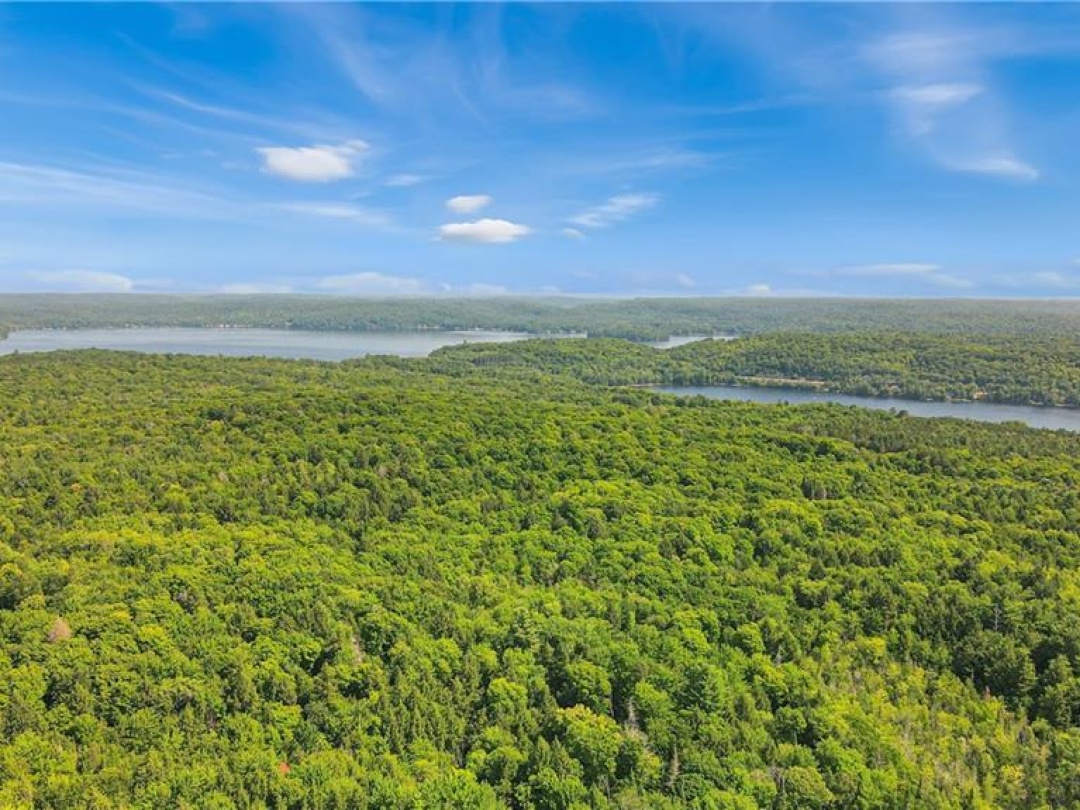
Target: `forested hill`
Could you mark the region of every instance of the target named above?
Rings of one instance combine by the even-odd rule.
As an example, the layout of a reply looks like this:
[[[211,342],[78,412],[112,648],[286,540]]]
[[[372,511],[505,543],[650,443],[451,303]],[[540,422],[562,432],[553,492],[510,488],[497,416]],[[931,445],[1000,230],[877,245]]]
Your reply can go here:
[[[796,408],[696,402],[548,377],[535,384],[513,369],[446,375],[427,363],[379,360],[340,364],[80,352],[0,359],[0,807],[390,808],[394,809],[753,808],[1068,808],[1080,804],[1080,436],[823,406]]]
[[[538,340],[508,344],[474,344],[444,348],[433,354],[430,363],[447,372],[470,368],[527,370],[566,375],[591,384],[614,385],[660,383],[680,385],[737,384],[811,387],[841,393],[933,400],[972,399],[1040,405],[1080,405],[1080,338],[1004,335],[967,336],[896,332],[829,334],[803,332],[759,335],[732,340],[704,340],[664,350],[620,340]]]
[[[595,337],[622,337],[641,341],[665,339],[671,335],[754,334],[777,331],[845,332],[873,330],[911,331],[950,334],[994,334],[1072,336],[1080,334],[1080,302],[1066,301],[825,299],[757,298],[672,298],[612,299],[564,297],[420,298],[381,299],[307,295],[148,295],[136,294],[20,295],[0,294],[0,329],[154,326],[236,326],[332,330],[497,329],[535,333],[586,333]]]

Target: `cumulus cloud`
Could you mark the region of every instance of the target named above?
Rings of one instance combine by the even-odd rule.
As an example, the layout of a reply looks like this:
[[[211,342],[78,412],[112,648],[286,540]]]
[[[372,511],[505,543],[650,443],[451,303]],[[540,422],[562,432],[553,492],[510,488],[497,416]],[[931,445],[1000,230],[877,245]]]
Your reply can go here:
[[[361,272],[359,273],[328,276],[321,279],[315,284],[317,288],[328,292],[377,295],[400,295],[417,294],[425,291],[427,285],[420,279],[387,275],[375,272]]]
[[[480,195],[462,195],[451,198],[446,201],[446,206],[450,211],[460,214],[466,214],[478,211],[486,207],[492,202],[492,198],[488,195],[478,194]]]
[[[57,290],[76,292],[131,292],[134,287],[134,280],[121,274],[76,269],[60,271],[37,271],[25,273],[25,278]]]
[[[650,194],[637,193],[612,196],[604,203],[586,211],[572,218],[571,222],[579,226],[589,228],[604,228],[625,220],[639,213],[652,208],[658,203],[659,199],[656,195]]]
[[[323,183],[347,179],[355,174],[356,165],[363,154],[369,151],[369,144],[360,140],[354,140],[338,145],[320,145],[305,147],[263,147],[256,149],[262,157],[265,172],[296,182]]]
[[[527,226],[501,219],[492,219],[486,218],[470,222],[452,223],[441,225],[439,231],[440,239],[444,241],[454,241],[484,243],[506,243],[513,242],[531,233],[531,229]]]

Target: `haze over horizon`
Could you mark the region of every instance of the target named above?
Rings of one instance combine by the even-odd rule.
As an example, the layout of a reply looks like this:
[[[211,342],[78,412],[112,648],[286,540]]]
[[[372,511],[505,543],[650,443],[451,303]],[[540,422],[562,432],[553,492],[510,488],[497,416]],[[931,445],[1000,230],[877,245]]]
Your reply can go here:
[[[935,297],[1073,297],[1080,293],[1080,156],[1074,146],[1080,131],[1080,7],[1069,5],[372,5],[180,5],[5,5],[0,15],[0,292],[297,292],[364,295],[837,295]]]

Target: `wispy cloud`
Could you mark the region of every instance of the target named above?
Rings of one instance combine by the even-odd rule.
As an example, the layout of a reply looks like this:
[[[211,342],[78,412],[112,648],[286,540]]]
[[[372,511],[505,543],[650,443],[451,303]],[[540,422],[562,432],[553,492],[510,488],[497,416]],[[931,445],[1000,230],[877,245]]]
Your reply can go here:
[[[1045,270],[1011,272],[997,275],[987,279],[992,285],[1015,291],[1025,290],[1029,291],[1033,290],[1063,292],[1080,292],[1080,272],[1072,272],[1067,269],[1043,269]]]
[[[414,295],[427,291],[427,284],[422,280],[415,278],[390,275],[374,272],[360,272],[351,274],[326,276],[318,280],[315,285],[318,289],[329,292],[349,294],[386,295]]]
[[[563,162],[567,169],[575,173],[620,174],[631,174],[637,176],[654,173],[703,168],[716,160],[718,155],[678,146],[668,146],[664,145],[631,150],[620,154],[609,154],[597,155],[567,162],[563,157]]]
[[[496,7],[477,6],[465,8],[452,24],[448,16],[440,24],[425,26],[371,7],[306,4],[286,4],[278,7],[313,34],[322,55],[365,100],[380,109],[431,121],[448,113],[464,114],[466,118],[486,125],[506,114],[549,120],[594,115],[603,106],[570,80],[574,72],[556,70],[550,38],[544,40],[544,48],[506,48],[502,35],[502,11]],[[545,57],[536,65],[534,54],[542,51]]]
[[[427,178],[421,175],[404,173],[391,176],[383,181],[383,185],[390,188],[409,188],[423,183]]]
[[[964,159],[947,159],[942,161],[945,165],[958,171],[994,176],[1002,178],[1024,181],[1034,181],[1040,177],[1040,170],[1030,163],[1008,155],[999,155]]]
[[[1041,271],[1033,274],[1024,281],[1029,279],[1038,285],[1056,289],[1075,289],[1080,287],[1080,277],[1074,274],[1057,271]]]
[[[935,264],[923,263],[885,263],[845,267],[837,269],[832,275],[846,278],[908,280],[918,283],[947,288],[960,289],[970,288],[975,285],[972,281],[943,272],[941,267]]]
[[[439,227],[439,236],[442,241],[449,241],[497,244],[514,242],[528,235],[532,232],[528,226],[501,219],[484,218],[477,221],[445,224]]]
[[[300,113],[273,115],[255,111],[240,101],[238,106],[228,106],[205,102],[171,90],[136,85],[137,89],[149,97],[163,100],[175,107],[202,116],[245,125],[248,129],[261,130],[266,132],[289,133],[294,136],[307,139],[314,139],[332,137],[341,130],[341,126],[334,126],[323,123],[312,123],[306,120],[306,116]]]
[[[36,164],[0,162],[0,202],[62,206],[85,204],[116,207],[141,212],[202,219],[236,219],[245,217],[243,207],[239,202],[205,191],[175,183],[169,178],[146,173],[79,170]]]
[[[872,278],[905,277],[923,277],[935,273],[940,269],[938,265],[925,263],[885,263],[853,266],[842,268],[836,271],[836,275],[851,277]]]
[[[371,149],[365,141],[353,140],[339,145],[319,145],[307,147],[261,147],[256,150],[264,160],[264,171],[291,181],[310,183],[324,183],[346,179],[354,176],[358,160]]]
[[[562,233],[565,237],[577,240],[581,240],[585,239],[584,233],[579,229],[567,227],[567,228],[562,229]]]
[[[217,291],[223,294],[247,295],[260,294],[286,294],[292,292],[292,287],[287,284],[282,284],[262,282],[248,282],[246,283],[234,283],[221,286]]]
[[[608,227],[654,207],[659,202],[659,197],[653,194],[637,193],[617,195],[610,198],[604,203],[588,210],[572,218],[571,222],[576,225],[592,229]]]
[[[915,86],[904,86],[893,89],[892,94],[899,101],[914,105],[922,110],[932,110],[951,107],[968,101],[984,92],[984,88],[980,85],[969,83],[943,83]]]
[[[1039,167],[1025,155],[1013,122],[1012,101],[997,81],[1000,61],[1060,46],[1060,42],[1043,43],[1045,31],[1037,35],[1016,24],[996,28],[986,23],[986,15],[970,15],[961,10],[964,4],[868,4],[845,8],[844,15],[804,15],[782,8],[747,8],[725,14],[710,13],[712,9],[689,7],[681,15],[689,28],[754,56],[764,72],[786,84],[786,90],[807,95],[818,105],[882,104],[909,146],[945,171],[1029,181],[1039,177]],[[833,27],[823,30],[821,20]]]
[[[446,206],[450,211],[460,214],[466,214],[478,211],[488,206],[494,200],[488,195],[479,194],[475,195],[462,195],[451,198],[446,201]]]
[[[865,45],[860,55],[890,85],[883,98],[909,139],[942,168],[952,171],[1030,182],[1039,178],[1040,170],[1029,161],[1017,155],[1010,126],[1008,104],[992,85],[992,62],[1002,54],[1003,42],[999,32],[932,21],[881,35]]]
[[[39,284],[50,290],[74,292],[132,292],[136,284],[131,278],[115,273],[75,269],[59,271],[30,271],[23,274],[26,279]]]
[[[0,162],[0,205],[38,206],[51,210],[84,210],[94,214],[113,209],[146,216],[254,224],[277,223],[295,214],[354,223],[364,227],[392,231],[398,229],[390,215],[382,211],[346,202],[306,201],[266,202],[254,198],[235,196],[210,188],[198,188],[183,184],[168,176],[125,169],[115,166],[82,171],[45,165]]]
[[[277,208],[284,210],[311,216],[354,223],[366,227],[380,229],[389,229],[393,227],[393,221],[389,215],[381,211],[353,204],[334,202],[288,202],[277,204]]]

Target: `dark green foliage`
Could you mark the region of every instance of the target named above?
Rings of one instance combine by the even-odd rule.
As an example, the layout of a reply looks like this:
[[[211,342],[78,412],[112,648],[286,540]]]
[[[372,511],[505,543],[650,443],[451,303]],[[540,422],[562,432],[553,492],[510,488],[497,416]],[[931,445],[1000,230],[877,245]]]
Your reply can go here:
[[[1080,405],[1080,340],[1070,337],[985,335],[977,336],[914,334],[904,332],[840,334],[778,332],[732,340],[702,340],[664,351],[620,340],[537,340],[514,344],[474,344],[444,348],[432,356],[447,373],[463,368],[507,368],[569,375],[591,384],[613,385],[644,384],[694,385],[733,384],[811,388],[849,394],[929,400],[984,400],[1039,405]]]
[[[538,333],[586,332],[593,337],[616,337],[637,340],[666,340],[670,335],[723,334],[751,335],[784,330],[841,333],[870,329],[951,334],[985,334],[1074,336],[1080,328],[1080,305],[1073,301],[993,300],[872,300],[809,298],[679,298],[607,299],[562,297],[432,298],[378,299],[307,295],[212,295],[4,294],[0,296],[0,328],[69,328],[147,326],[249,326],[325,330],[502,329]]]
[[[476,369],[451,357],[426,361],[371,360],[341,365],[80,352],[0,359],[0,807],[427,808],[1050,808],[1080,803],[1080,436],[821,406],[763,407],[594,388],[517,367]]]

